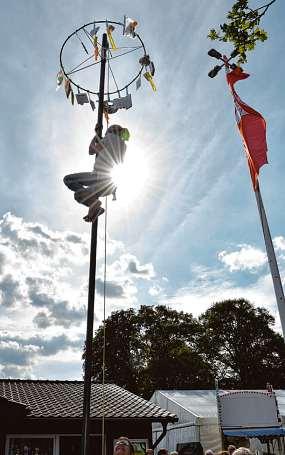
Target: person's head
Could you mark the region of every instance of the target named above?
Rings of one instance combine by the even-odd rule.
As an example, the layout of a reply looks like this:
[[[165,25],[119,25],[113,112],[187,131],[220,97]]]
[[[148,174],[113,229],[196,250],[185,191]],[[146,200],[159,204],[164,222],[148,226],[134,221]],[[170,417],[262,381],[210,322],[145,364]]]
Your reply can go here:
[[[133,446],[127,437],[122,436],[120,437],[119,437],[114,446],[114,452],[113,450],[114,455],[132,455],[134,454],[134,450]]]
[[[167,449],[163,448],[161,448],[158,452],[158,454],[156,455],[169,455],[169,453]]]
[[[241,448],[236,449],[233,453],[232,455],[253,455],[251,451],[250,450],[250,449],[243,447],[239,447]]]
[[[113,134],[118,136],[124,141],[125,141],[129,140],[130,134],[128,129],[123,127],[119,125],[114,124],[116,125],[112,125],[107,129],[106,133]]]
[[[146,455],[153,455],[154,452],[153,449],[149,448],[150,449],[146,449]]]
[[[237,448],[233,445],[229,445],[227,449],[227,450],[229,454],[230,455],[234,454],[233,453],[236,449]]]

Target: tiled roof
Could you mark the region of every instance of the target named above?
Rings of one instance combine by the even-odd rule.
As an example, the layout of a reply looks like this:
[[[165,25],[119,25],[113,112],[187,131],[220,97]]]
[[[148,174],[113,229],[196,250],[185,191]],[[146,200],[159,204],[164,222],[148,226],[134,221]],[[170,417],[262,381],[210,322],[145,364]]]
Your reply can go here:
[[[82,417],[83,395],[83,381],[64,381],[0,379],[0,396],[23,404],[29,408],[29,412],[27,417],[52,418],[77,418]],[[177,416],[144,399],[135,395],[116,385],[112,384],[105,384],[105,388],[104,392],[105,398],[105,418],[140,419],[149,419],[153,421],[175,421]],[[100,384],[92,384],[90,411],[90,418],[101,418],[103,413],[103,386]]]

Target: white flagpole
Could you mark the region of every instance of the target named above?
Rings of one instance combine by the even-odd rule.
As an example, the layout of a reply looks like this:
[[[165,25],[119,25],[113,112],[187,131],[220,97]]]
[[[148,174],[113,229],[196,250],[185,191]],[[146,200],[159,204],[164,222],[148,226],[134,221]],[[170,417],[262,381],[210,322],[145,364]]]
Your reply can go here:
[[[278,308],[283,335],[285,339],[285,301],[283,289],[279,271],[275,253],[272,240],[262,199],[258,182],[255,192],[256,199],[260,217],[262,229],[264,237],[268,260],[272,278]]]

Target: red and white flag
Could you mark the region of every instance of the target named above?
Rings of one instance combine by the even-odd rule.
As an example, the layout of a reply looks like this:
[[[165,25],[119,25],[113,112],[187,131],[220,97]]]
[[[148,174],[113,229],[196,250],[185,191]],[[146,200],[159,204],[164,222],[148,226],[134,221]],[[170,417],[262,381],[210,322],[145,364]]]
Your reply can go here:
[[[267,158],[266,128],[266,124],[265,120],[260,113],[255,110],[242,101],[235,90],[234,85],[238,80],[246,79],[250,75],[245,73],[238,67],[226,74],[227,81],[234,99],[236,119],[238,128],[242,137],[244,146],[248,161],[251,176],[254,188],[256,190],[258,186],[258,182],[259,170],[264,164],[268,163]]]

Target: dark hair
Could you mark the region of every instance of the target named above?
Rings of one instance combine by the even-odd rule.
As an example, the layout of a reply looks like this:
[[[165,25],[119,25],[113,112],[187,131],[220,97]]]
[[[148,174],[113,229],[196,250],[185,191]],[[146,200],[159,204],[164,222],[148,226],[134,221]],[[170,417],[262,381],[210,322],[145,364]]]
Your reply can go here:
[[[158,454],[156,455],[167,455],[168,454],[168,450],[164,448],[161,448],[158,452]]]

